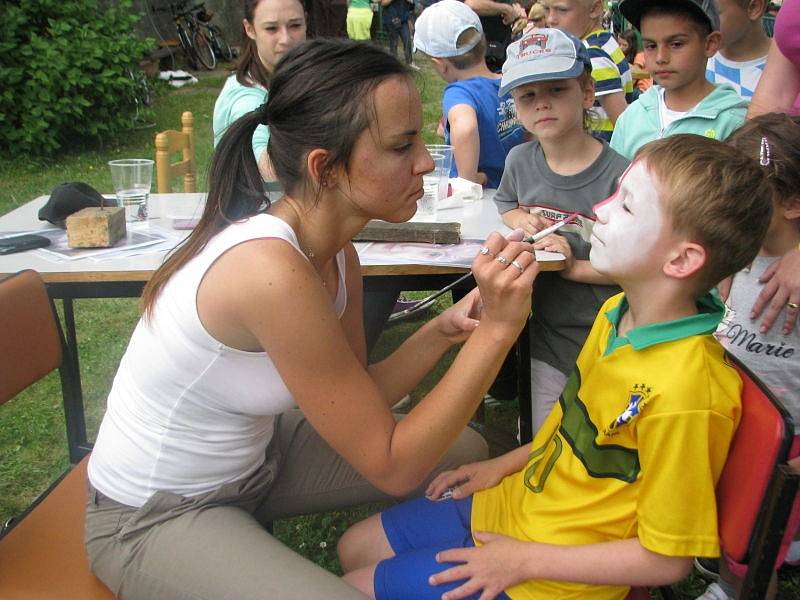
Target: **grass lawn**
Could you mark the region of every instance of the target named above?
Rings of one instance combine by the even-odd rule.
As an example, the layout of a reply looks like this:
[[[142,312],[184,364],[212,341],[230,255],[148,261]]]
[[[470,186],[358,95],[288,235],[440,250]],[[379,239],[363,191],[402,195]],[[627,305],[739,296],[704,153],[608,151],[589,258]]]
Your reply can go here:
[[[52,159],[32,160],[26,158],[0,159],[0,215],[67,181],[85,181],[103,193],[112,190],[106,161],[117,158],[153,156],[153,135],[159,130],[179,127],[181,111],[191,110],[195,118],[196,148],[200,190],[206,189],[205,172],[212,149],[211,120],[214,101],[228,73],[219,67],[215,72],[203,75],[198,84],[178,89],[161,88],[154,109],[155,124],[152,128],[129,131],[119,137],[91,147],[67,150]],[[20,512],[68,465],[63,415],[57,376],[53,374],[0,410],[0,523]],[[104,410],[105,400],[118,364],[138,317],[137,301],[132,299],[75,300],[75,310],[88,429],[93,439]],[[349,524],[379,508],[372,506],[349,511],[325,513],[276,522],[275,533],[285,543],[326,568],[339,572],[339,566],[335,554],[336,541]],[[423,58],[418,83],[424,102],[424,136],[427,143],[437,143],[436,128],[440,113],[440,97],[443,84]],[[388,328],[379,340],[373,359],[388,354],[420,324],[412,321]],[[512,403],[502,403],[487,408],[486,420],[490,426],[510,432],[515,428],[516,412]],[[789,574],[782,576],[780,598],[800,598],[800,577]],[[416,401],[435,383],[452,358],[451,353],[411,396]],[[703,582],[693,576],[682,587],[682,597],[691,598],[703,587]],[[443,309],[441,303],[433,311]]]

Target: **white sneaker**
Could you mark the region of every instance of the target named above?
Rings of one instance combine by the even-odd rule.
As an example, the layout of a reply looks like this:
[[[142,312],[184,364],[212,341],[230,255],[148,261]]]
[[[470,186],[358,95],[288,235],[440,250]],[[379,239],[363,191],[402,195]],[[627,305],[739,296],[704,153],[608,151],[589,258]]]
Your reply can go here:
[[[710,584],[706,589],[702,595],[698,596],[695,600],[735,600],[728,595],[717,582]]]

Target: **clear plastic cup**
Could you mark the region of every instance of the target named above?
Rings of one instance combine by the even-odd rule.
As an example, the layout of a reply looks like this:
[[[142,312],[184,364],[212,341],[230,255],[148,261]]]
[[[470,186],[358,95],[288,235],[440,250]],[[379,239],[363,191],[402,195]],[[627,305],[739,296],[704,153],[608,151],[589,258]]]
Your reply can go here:
[[[125,208],[126,221],[142,221],[147,219],[147,207],[152,181],[154,161],[149,159],[121,159],[109,161],[112,181],[118,204]]]
[[[453,145],[425,145],[434,162],[434,171],[423,176],[423,196],[418,202],[417,215],[425,217],[435,217],[438,202],[446,197],[450,172],[453,158]]]

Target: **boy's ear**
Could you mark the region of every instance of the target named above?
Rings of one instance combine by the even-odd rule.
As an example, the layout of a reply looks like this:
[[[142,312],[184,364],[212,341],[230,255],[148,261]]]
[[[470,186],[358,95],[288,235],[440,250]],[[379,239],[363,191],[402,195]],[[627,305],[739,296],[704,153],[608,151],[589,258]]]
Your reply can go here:
[[[604,11],[603,4],[602,0],[579,0],[579,2],[588,2],[589,6],[589,17],[594,20],[602,18]]]
[[[663,273],[669,277],[677,279],[685,279],[693,276],[699,272],[706,263],[707,255],[705,247],[698,243],[686,241],[681,242],[669,259],[663,266]]]
[[[585,84],[583,90],[583,108],[588,109],[592,108],[594,104],[596,91],[595,87],[595,83],[594,79],[590,78]]]
[[[788,220],[795,220],[800,219],[800,196],[796,196],[784,202],[781,205],[783,217]]]
[[[721,43],[721,33],[718,31],[714,31],[707,36],[705,42],[705,54],[707,58],[714,56],[718,51],[720,47]]]
[[[441,76],[443,77],[447,71],[450,63],[445,59],[433,57],[430,57],[430,61],[434,67],[435,71]]]
[[[761,19],[765,13],[767,8],[768,0],[750,0],[747,5],[746,11],[748,16],[749,20],[754,21]]]

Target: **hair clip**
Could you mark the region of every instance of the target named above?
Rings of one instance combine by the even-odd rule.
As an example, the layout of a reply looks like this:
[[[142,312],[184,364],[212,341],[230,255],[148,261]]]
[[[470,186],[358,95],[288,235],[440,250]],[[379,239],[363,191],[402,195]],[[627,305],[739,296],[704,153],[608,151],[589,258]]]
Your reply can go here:
[[[761,166],[766,166],[770,165],[771,160],[769,143],[767,137],[762,137],[760,147],[760,159],[759,161]]]

